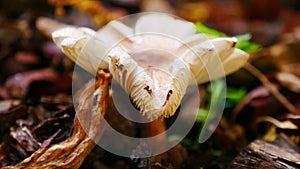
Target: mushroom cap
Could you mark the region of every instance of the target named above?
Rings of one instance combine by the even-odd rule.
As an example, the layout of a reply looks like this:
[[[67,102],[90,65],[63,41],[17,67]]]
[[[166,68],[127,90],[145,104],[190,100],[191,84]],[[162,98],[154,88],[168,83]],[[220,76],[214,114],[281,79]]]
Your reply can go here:
[[[235,71],[244,65],[248,58],[248,54],[236,48],[237,39],[228,37],[220,38],[209,38],[202,34],[196,34],[196,29],[194,24],[169,15],[158,13],[149,13],[139,16],[135,24],[126,24],[116,20],[111,22],[100,30],[96,32],[88,28],[83,28],[69,27],[53,32],[52,36],[54,41],[68,57],[86,70],[95,75],[99,67],[107,69],[112,73],[114,80],[118,82],[128,94],[133,103],[140,111],[144,115],[151,119],[155,119],[162,116],[167,117],[172,116],[180,104],[188,85],[198,83],[203,83],[216,78],[222,77]]]

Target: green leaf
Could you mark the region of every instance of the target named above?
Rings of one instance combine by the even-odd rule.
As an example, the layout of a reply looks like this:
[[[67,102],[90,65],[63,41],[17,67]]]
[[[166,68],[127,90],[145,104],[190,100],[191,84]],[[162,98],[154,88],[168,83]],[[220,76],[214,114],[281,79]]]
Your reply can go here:
[[[193,141],[189,139],[185,138],[181,141],[181,144],[186,147],[190,147],[193,143]]]
[[[203,24],[198,22],[198,23],[195,24],[197,31],[196,33],[203,33],[208,35],[212,35],[218,37],[222,37],[224,36],[223,33],[220,32],[214,29],[212,29],[208,27]]]
[[[205,123],[206,122],[208,118],[214,118],[215,112],[218,110],[219,106],[220,104],[221,106],[225,98],[224,99],[221,97],[225,95],[224,91],[225,93],[226,89],[226,84],[223,80],[219,79],[212,81],[211,83],[208,87],[209,95],[207,99],[208,99],[208,108],[210,108],[209,110],[200,108],[197,113],[196,120],[196,122],[203,123]]]
[[[248,33],[244,34],[235,36],[238,40],[238,44],[237,42],[236,47],[246,52],[248,52],[248,53],[257,51],[261,49],[260,45],[259,45],[255,43],[250,42],[250,40],[252,37],[252,35]]]
[[[227,87],[226,94],[226,103],[225,107],[227,108],[236,106],[238,103],[242,101],[247,94],[247,90],[244,88],[239,88]]]
[[[211,83],[208,89],[210,92],[210,98],[208,98],[209,102],[208,110],[204,111],[200,109],[200,111],[198,111],[197,119],[202,122],[202,127],[200,128],[199,135],[199,141],[202,142],[202,140],[206,140],[209,135],[206,131],[210,130],[211,124],[216,125],[215,122],[220,120],[221,116],[220,116],[222,112],[225,104],[226,86],[226,82],[222,79],[218,79],[211,82]]]
[[[222,155],[222,151],[220,150],[213,150],[213,155],[216,157],[220,157]]]
[[[248,53],[257,51],[261,49],[261,46],[255,43],[250,42],[252,35],[248,33],[244,34],[235,36],[238,40],[238,43],[236,44],[236,48],[238,48]],[[203,33],[209,35],[211,35],[217,37],[224,37],[224,34],[221,32],[214,29],[208,27],[203,24],[198,22],[198,23],[195,24],[197,31],[196,33]]]
[[[206,121],[208,114],[209,113],[208,110],[204,109],[202,109],[200,108],[197,113],[196,118],[196,122],[203,123]]]
[[[174,135],[167,136],[169,137],[167,138],[169,142],[181,140],[181,143],[182,145],[187,147],[192,145],[193,142],[191,140],[179,135],[174,134]]]
[[[233,101],[239,102],[246,96],[247,92],[248,91],[244,88],[239,88],[227,87],[227,92],[226,96],[228,99],[235,100]]]
[[[244,34],[235,36],[238,40],[238,41],[242,42],[243,41],[249,41],[252,37],[253,36],[249,33]]]

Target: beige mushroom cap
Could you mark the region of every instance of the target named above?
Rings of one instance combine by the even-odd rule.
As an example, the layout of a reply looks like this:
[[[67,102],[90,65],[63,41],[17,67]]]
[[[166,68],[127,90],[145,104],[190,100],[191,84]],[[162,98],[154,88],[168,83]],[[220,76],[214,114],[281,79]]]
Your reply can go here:
[[[167,117],[172,116],[178,108],[185,93],[187,86],[193,83],[203,83],[229,74],[237,70],[245,64],[248,58],[248,54],[236,48],[237,39],[228,37],[220,38],[208,38],[203,34],[195,34],[196,29],[193,23],[181,20],[168,15],[158,13],[142,15],[132,28],[118,21],[113,21],[103,28],[96,32],[88,28],[81,28],[69,27],[53,32],[52,36],[54,41],[68,57],[85,69],[95,75],[98,68],[106,68],[113,74],[113,78],[122,86],[141,113],[152,119],[162,116]]]

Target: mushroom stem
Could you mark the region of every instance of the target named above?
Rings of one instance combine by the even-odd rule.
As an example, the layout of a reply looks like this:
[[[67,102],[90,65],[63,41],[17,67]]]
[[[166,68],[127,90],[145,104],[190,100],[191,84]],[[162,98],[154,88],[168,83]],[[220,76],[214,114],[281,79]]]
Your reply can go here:
[[[15,166],[4,167],[6,169],[33,168],[41,168],[45,169],[56,168],[79,168],[85,158],[95,146],[95,142],[99,140],[103,134],[104,128],[103,124],[100,119],[105,115],[107,108],[108,99],[109,91],[110,86],[111,74],[105,72],[101,70],[102,71],[98,71],[98,79],[96,84],[87,86],[82,94],[80,98],[79,103],[74,121],[74,129],[71,137],[64,141],[57,144],[49,145],[41,148],[29,157]],[[93,97],[98,89],[101,90],[98,101],[97,105],[93,105]],[[95,109],[91,107],[97,107]]]
[[[154,148],[159,148],[161,149],[165,147],[166,146],[165,143],[167,143],[167,138],[165,134],[166,128],[165,120],[162,116],[161,118],[159,118],[146,124],[142,127],[143,131],[143,137],[153,137],[162,133],[163,137],[158,137],[160,138],[156,139],[154,143],[151,144],[156,145]],[[154,160],[150,162],[156,163],[157,162],[161,164],[163,164],[166,160],[167,162],[168,157],[167,153],[163,153],[150,158]]]

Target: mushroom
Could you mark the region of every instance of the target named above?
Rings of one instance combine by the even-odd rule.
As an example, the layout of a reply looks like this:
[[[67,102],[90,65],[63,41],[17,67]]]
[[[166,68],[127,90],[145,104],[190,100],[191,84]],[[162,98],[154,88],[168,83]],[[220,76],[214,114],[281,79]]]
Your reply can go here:
[[[147,13],[138,17],[136,23],[131,27],[120,21],[116,20],[111,22],[97,32],[89,28],[83,27],[69,27],[57,30],[51,35],[54,41],[61,49],[65,54],[80,66],[91,73],[96,74],[98,68],[107,69],[113,75],[113,79],[119,83],[128,94],[132,102],[142,114],[147,116],[150,119],[156,119],[160,117],[168,117],[173,115],[179,106],[188,86],[194,83],[203,83],[213,79],[227,75],[237,70],[245,64],[248,58],[248,54],[236,48],[237,39],[229,37],[218,38],[212,37],[208,37],[203,34],[196,34],[196,28],[194,24],[162,13]]]

